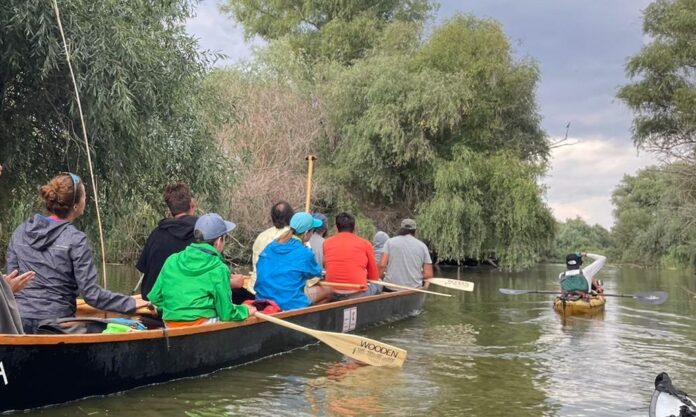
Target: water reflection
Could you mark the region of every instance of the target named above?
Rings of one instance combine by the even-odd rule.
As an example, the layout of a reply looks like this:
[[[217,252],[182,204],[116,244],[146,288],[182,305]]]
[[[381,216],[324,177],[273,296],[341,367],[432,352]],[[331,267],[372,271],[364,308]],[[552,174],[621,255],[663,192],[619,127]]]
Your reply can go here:
[[[441,270],[437,276],[459,277],[477,283],[473,294],[438,288],[454,297],[427,297],[424,313],[418,317],[368,330],[365,335],[409,350],[405,368],[394,370],[360,366],[341,357],[334,350],[318,344],[240,367],[224,370],[207,376],[139,389],[115,396],[90,399],[29,413],[48,416],[236,416],[407,416],[416,415],[439,416],[607,416],[646,415],[655,375],[666,370],[687,392],[696,391],[696,299],[680,286],[696,292],[693,275],[679,272],[607,267],[601,273],[607,293],[629,293],[653,290],[669,291],[671,300],[661,306],[645,306],[631,299],[609,298],[602,316],[563,318],[552,310],[553,296],[534,294],[512,297],[498,293],[498,287],[557,290],[557,277],[563,265],[545,265],[524,273],[504,273],[488,270]],[[132,268],[109,268],[109,288],[129,293],[139,277]]]

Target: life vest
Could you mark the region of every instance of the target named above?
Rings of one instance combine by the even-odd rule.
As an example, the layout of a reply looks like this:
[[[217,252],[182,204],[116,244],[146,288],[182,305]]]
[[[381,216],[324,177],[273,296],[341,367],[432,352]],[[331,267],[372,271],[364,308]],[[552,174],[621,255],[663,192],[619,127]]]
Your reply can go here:
[[[581,269],[578,274],[567,275],[565,271],[560,279],[561,290],[565,293],[582,292],[587,294],[590,290],[587,280]]]

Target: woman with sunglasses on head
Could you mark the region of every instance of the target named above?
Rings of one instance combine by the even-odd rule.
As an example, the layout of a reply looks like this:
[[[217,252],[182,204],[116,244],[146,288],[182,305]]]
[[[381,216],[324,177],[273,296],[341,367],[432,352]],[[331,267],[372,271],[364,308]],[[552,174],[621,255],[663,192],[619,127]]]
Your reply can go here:
[[[90,306],[103,310],[129,314],[141,307],[147,306],[148,302],[106,290],[97,285],[97,272],[93,259],[92,249],[86,235],[71,223],[84,212],[86,201],[85,187],[79,177],[66,172],[57,176],[41,187],[39,193],[48,211],[47,215],[37,214],[22,224],[14,231],[7,250],[7,270],[34,271],[36,275],[33,281],[15,295],[25,333],[35,333],[40,322],[47,319],[56,319],[74,316],[76,311],[76,298],[80,294]]]

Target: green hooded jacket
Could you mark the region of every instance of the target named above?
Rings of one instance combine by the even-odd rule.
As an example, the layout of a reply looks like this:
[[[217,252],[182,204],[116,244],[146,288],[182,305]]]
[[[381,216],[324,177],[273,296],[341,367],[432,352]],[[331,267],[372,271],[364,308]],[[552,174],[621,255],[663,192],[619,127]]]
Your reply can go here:
[[[181,252],[169,256],[165,262],[153,288],[148,295],[149,300],[155,305],[161,313],[164,320],[173,321],[192,321],[202,318],[218,318],[223,321],[240,321],[248,318],[248,310],[246,306],[234,305],[231,300],[230,271],[227,265],[223,261],[222,255],[212,246],[206,243],[192,243]]]

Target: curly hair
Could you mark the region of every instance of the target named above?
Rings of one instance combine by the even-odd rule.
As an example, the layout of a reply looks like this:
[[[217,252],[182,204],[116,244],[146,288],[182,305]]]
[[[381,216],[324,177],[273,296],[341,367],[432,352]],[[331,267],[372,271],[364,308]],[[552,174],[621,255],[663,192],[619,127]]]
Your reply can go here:
[[[51,213],[61,218],[67,217],[74,205],[82,199],[84,192],[84,188],[80,186],[81,181],[75,184],[72,178],[69,174],[60,174],[50,180],[47,184],[40,187],[39,192],[40,197],[44,201],[46,209]]]

